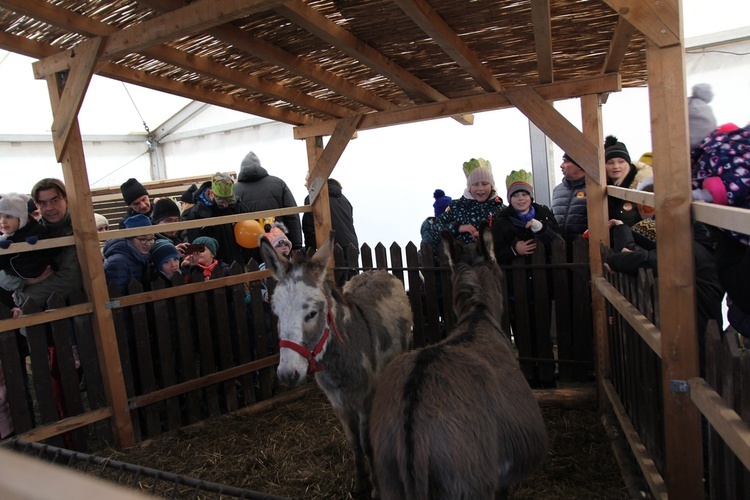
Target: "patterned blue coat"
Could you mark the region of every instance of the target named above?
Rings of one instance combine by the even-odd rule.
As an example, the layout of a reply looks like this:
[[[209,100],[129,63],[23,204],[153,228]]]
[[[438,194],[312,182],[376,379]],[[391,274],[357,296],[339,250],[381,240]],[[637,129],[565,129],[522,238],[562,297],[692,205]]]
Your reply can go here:
[[[449,207],[436,219],[431,228],[433,241],[438,242],[441,240],[440,234],[444,230],[448,230],[457,240],[467,243],[472,243],[473,239],[469,233],[459,233],[458,229],[461,225],[470,224],[478,229],[481,221],[486,221],[492,226],[492,220],[499,211],[505,207],[502,199],[498,196],[488,198],[485,202],[481,202],[464,197],[452,201]]]

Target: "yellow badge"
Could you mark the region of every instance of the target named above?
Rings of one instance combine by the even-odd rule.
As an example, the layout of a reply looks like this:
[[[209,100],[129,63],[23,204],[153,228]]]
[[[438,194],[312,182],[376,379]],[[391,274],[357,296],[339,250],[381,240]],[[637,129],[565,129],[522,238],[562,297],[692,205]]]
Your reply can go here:
[[[580,192],[576,193],[576,197],[580,199],[581,198],[585,198],[586,194],[584,191],[578,191]]]
[[[622,207],[624,211],[628,212],[633,210],[633,206],[632,203],[628,202],[624,202]]]

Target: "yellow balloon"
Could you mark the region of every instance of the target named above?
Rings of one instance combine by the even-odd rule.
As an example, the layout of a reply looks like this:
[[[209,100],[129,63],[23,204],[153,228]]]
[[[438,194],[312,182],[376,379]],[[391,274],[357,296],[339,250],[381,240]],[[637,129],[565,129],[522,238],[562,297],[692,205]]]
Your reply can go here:
[[[259,244],[258,237],[264,233],[264,230],[260,223],[256,220],[244,220],[236,223],[234,227],[234,233],[236,241],[239,245],[245,248],[257,248]]]

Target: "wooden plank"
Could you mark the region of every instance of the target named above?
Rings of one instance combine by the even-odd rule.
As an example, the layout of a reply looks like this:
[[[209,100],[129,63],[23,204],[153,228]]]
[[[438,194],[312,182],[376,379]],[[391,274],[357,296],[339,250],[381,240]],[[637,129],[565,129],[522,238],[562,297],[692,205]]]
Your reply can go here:
[[[197,379],[195,354],[197,350],[194,344],[193,337],[194,339],[193,330],[195,322],[193,316],[194,310],[191,305],[192,299],[189,295],[182,295],[174,298],[175,304],[178,344],[179,353],[178,364],[181,376],[177,377],[178,384],[171,387],[177,387],[179,382]],[[200,404],[199,395],[194,392],[185,393],[185,416],[187,423],[193,423],[200,420]],[[182,288],[178,286],[175,288]]]
[[[309,194],[310,204],[313,205],[323,186],[327,186],[327,181],[343,153],[357,129],[358,125],[364,116],[360,114],[339,120],[329,142],[318,157],[315,163],[315,167],[311,169],[309,176]]]
[[[375,245],[376,268],[378,269],[387,270],[388,266],[387,253],[385,246],[380,242]]]
[[[85,303],[53,310],[48,310],[32,312],[19,317],[0,320],[0,332],[49,323],[53,321],[69,318],[92,313],[94,309],[92,304]]]
[[[503,92],[510,102],[540,129],[548,137],[577,161],[586,172],[587,176],[599,185],[602,179],[598,168],[599,162],[599,147],[593,143],[548,102],[543,98],[531,87],[523,87],[518,89],[507,90]]]
[[[722,340],[721,363],[721,388],[722,400],[737,413],[740,407],[740,391],[741,387],[740,354],[736,339],[731,335],[724,335]],[[722,474],[727,490],[735,494],[742,489],[741,479],[742,475],[742,468],[729,447],[724,449],[725,465]]]
[[[389,250],[392,268],[391,273],[400,280],[405,290],[407,289],[405,283],[404,278],[402,254],[400,246],[394,242],[391,246]]]
[[[236,329],[232,329],[230,334],[230,325],[229,318],[230,312],[228,308],[234,309],[235,307],[244,309],[244,296],[241,304],[236,304],[232,303],[227,300],[227,294],[225,288],[220,288],[211,291],[211,305],[214,313],[211,318],[215,328],[213,337],[218,355],[219,366],[219,370],[223,370],[231,368],[235,364],[233,358],[232,351],[233,342],[231,335],[237,336],[238,333]],[[221,385],[224,407],[227,412],[235,411],[238,407],[237,398],[237,390],[234,379],[226,381]]]
[[[112,318],[115,331],[115,337],[119,363],[120,363],[119,369],[122,374],[123,387],[128,398],[136,395],[134,376],[135,365],[131,357],[131,351],[129,345],[127,329],[127,323],[129,314],[129,310],[125,309],[112,310]],[[126,414],[131,423],[134,443],[140,442],[142,438],[139,411],[131,411]],[[118,295],[119,291],[113,285],[110,290],[113,297]],[[127,402],[126,402],[123,408],[127,408]]]
[[[579,237],[572,241],[573,249],[572,256],[573,265],[571,275],[572,295],[574,299],[572,303],[572,309],[574,329],[573,348],[581,360],[587,363],[575,363],[574,368],[574,376],[578,382],[588,381],[593,373],[593,323],[591,315],[591,277],[588,265],[589,261],[588,244],[583,238]]]
[[[229,292],[232,302],[236,306],[231,309],[232,318],[237,338],[237,349],[235,353],[238,364],[248,363],[252,360],[253,354],[251,347],[251,336],[254,332],[249,329],[248,312],[245,302],[246,293],[244,284],[237,284],[229,287]],[[241,387],[239,393],[245,406],[251,403],[255,400],[253,378],[251,375],[244,375],[240,380]],[[235,275],[243,273],[242,266],[237,263],[233,263],[230,269],[231,273]],[[248,268],[253,270],[257,269],[258,264],[253,260],[248,264]]]
[[[418,348],[425,346],[425,339],[424,326],[422,312],[422,296],[421,292],[422,282],[419,271],[420,266],[417,248],[411,241],[406,246],[407,271],[408,283],[408,296],[413,316],[414,325],[413,328],[413,347]],[[432,258],[430,246],[426,244],[422,249],[423,253],[429,249],[430,253],[430,258]]]
[[[592,283],[602,294],[617,310],[621,314],[625,317],[628,322],[638,333],[657,355],[661,356],[662,351],[661,344],[662,333],[609,283],[600,275],[592,275]]]
[[[573,349],[571,313],[571,299],[569,273],[567,269],[558,266],[552,270],[553,278],[556,329],[558,353],[558,359],[576,359],[576,354]],[[562,238],[552,242],[551,260],[553,264],[567,263],[567,256],[566,243]],[[568,382],[573,380],[572,365],[559,363],[559,380]]]
[[[212,332],[214,328],[211,323],[210,310],[208,304],[207,292],[201,292],[193,295],[193,305],[195,313],[195,319],[199,353],[200,373],[202,376],[215,374],[217,371],[212,336]],[[204,390],[204,397],[207,409],[208,416],[216,416],[220,414],[218,395],[218,391],[216,386],[207,386]]]
[[[625,17],[619,16],[617,23],[615,27],[607,54],[601,71],[603,74],[610,73],[615,73],[619,71],[626,54],[629,45],[632,38],[635,33],[636,29]]]
[[[657,242],[659,253],[670,257],[658,259],[659,292],[662,340],[662,362],[665,428],[666,472],[670,495],[684,499],[702,497],[702,452],[699,411],[688,403],[688,395],[671,391],[669,385],[671,380],[686,380],[699,374],[699,362],[696,327],[695,282],[691,212],[691,192],[684,54],[680,44],[661,49],[647,42],[647,61],[652,142],[654,163],[660,167],[654,170],[655,204],[659,219]],[[666,0],[661,3],[670,4],[673,0]]]
[[[20,434],[33,428],[33,410],[30,395],[27,391],[28,377],[26,370],[26,356],[19,352],[20,343],[26,344],[26,339],[17,331],[0,332],[0,359],[2,363],[2,370],[6,392],[6,403],[9,408],[15,435]]]
[[[537,56],[537,68],[539,75],[539,84],[550,83],[554,80],[553,75],[552,41],[550,11],[549,0],[531,0],[531,12],[536,54]]]
[[[537,368],[534,362],[522,359],[535,357],[533,346],[531,326],[531,315],[527,285],[526,270],[524,268],[525,260],[523,256],[516,256],[512,262],[512,268],[509,274],[508,285],[509,290],[511,289],[514,300],[510,301],[512,312],[512,334],[518,353],[520,367],[532,387],[536,386],[538,377]]]
[[[690,387],[690,398],[729,447],[746,468],[750,468],[750,426],[724,401],[720,395],[710,387],[706,381],[699,377],[695,377],[688,380]]]
[[[653,43],[659,47],[673,46],[681,43],[681,32],[679,14],[679,0],[661,0],[657,2],[646,0],[604,0],[608,5],[626,19],[640,31]]]
[[[59,436],[68,431],[89,425],[98,423],[105,422],[113,416],[112,408],[106,407],[94,410],[76,416],[58,420],[48,425],[41,425],[27,432],[17,435],[18,439],[35,442],[45,440],[51,440],[50,445],[57,440],[62,441]]]
[[[163,388],[172,386],[177,383],[175,358],[176,354],[176,348],[177,328],[174,310],[170,308],[170,302],[163,300],[157,300],[152,303],[154,323],[153,333],[155,337],[156,355],[158,371],[159,387]],[[180,414],[179,403],[176,399],[169,399],[165,406],[166,426],[168,430],[180,427],[182,423]],[[163,289],[165,284],[161,278],[151,282],[151,290]]]
[[[529,284],[533,294],[533,323],[535,327],[532,333],[535,353],[536,357],[550,362],[541,362],[538,369],[540,381],[543,387],[555,387],[555,370],[556,366],[550,334],[550,328],[551,320],[550,315],[551,303],[548,290],[549,282],[546,269],[542,267],[536,267],[527,272],[531,277]],[[546,251],[544,243],[536,239],[537,247],[531,257],[531,264],[541,266],[546,263]]]
[[[728,229],[745,234],[750,234],[750,213],[746,208],[724,206],[703,202],[693,202],[691,206],[694,219],[704,223]]]
[[[435,259],[431,245],[425,243],[422,255],[423,261],[422,276],[424,294],[420,293],[421,297],[422,308],[414,311],[415,315],[420,315],[423,319],[424,323],[425,343],[432,344],[441,340],[440,324],[441,320],[441,315],[440,302],[445,289],[441,285],[439,279],[440,277],[434,265]]]
[[[365,114],[358,128],[359,131],[400,124],[411,123],[454,115],[508,108],[513,106],[502,91],[475,96],[456,98],[446,101],[413,106],[408,109],[401,109]],[[580,97],[584,95],[621,91],[621,83],[619,74],[610,74],[534,86],[532,87],[544,100],[551,101]],[[324,122],[294,127],[294,139],[305,139],[311,137],[331,135],[335,128],[337,120],[330,120]]]

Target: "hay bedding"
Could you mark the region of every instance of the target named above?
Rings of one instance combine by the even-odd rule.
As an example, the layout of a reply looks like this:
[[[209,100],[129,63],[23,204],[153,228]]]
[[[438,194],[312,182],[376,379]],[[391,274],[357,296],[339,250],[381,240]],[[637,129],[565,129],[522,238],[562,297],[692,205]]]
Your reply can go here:
[[[223,484],[294,498],[315,499],[352,498],[348,492],[353,484],[354,466],[342,429],[325,397],[317,387],[312,384],[300,391],[302,395],[265,412],[239,411],[176,430],[127,450],[105,450],[109,458]],[[625,499],[629,497],[610,447],[610,441],[601,425],[595,407],[567,409],[544,407],[543,411],[550,439],[549,457],[537,472],[512,489],[510,497],[514,499]]]

